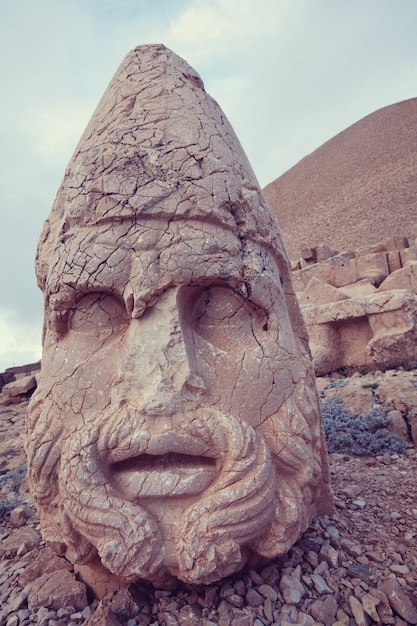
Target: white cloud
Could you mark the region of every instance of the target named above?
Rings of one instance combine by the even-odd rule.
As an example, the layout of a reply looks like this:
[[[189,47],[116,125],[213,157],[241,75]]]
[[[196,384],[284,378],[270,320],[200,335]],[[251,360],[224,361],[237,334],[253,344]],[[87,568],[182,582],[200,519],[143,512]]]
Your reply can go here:
[[[20,123],[21,131],[27,136],[27,140],[34,146],[34,150],[45,158],[52,159],[58,157],[64,152],[73,151],[80,137],[82,130],[87,124],[91,115],[90,107],[81,107],[77,104],[60,103],[60,105],[40,106],[28,111]]]
[[[228,0],[191,0],[179,14],[172,16],[171,22],[163,34],[165,44],[183,57],[200,72],[210,91],[213,78],[226,77],[230,78],[243,77],[250,83],[255,70],[265,64],[270,65],[285,41],[296,31],[306,0],[298,0],[296,4],[290,0]]]
[[[203,0],[195,0],[186,9],[172,24],[170,34],[173,40],[180,42],[183,47],[193,47],[193,51],[196,57],[205,57],[208,50],[217,57],[223,54],[238,43],[244,43],[247,38],[253,39],[256,34],[256,24],[253,19],[258,20],[257,13],[250,10],[248,3],[238,0],[218,0],[208,3]],[[250,29],[252,24],[254,28]]]
[[[286,28],[288,18],[293,12],[294,3],[284,0],[260,0],[256,2],[245,0],[193,0],[182,13],[173,20],[170,31],[169,36],[180,45],[186,47],[192,47],[196,57],[204,58],[209,49],[212,59],[234,50],[249,48],[253,54],[257,52],[252,47],[253,42],[271,37],[276,37],[281,29]],[[299,6],[304,3],[300,1]]]
[[[18,366],[37,361],[41,358],[41,337],[38,332],[39,328],[35,328],[29,323],[24,323],[19,320],[14,312],[6,309],[0,308],[0,373],[11,366]]]

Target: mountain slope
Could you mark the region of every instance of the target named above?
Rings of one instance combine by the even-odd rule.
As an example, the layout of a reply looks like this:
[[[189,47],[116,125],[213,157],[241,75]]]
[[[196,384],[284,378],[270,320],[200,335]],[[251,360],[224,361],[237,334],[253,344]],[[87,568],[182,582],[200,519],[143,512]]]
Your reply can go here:
[[[392,236],[417,236],[417,97],[378,110],[354,124],[328,141],[262,190],[278,216],[290,258],[298,258],[302,247],[314,246],[324,243],[337,250],[343,251],[375,243]]]

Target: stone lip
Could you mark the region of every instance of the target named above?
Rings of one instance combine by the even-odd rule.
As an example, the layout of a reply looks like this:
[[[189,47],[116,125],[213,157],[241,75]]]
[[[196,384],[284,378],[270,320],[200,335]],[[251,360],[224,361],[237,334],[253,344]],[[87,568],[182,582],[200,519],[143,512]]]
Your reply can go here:
[[[185,454],[197,457],[204,456],[211,458],[215,458],[221,454],[215,450],[200,438],[174,432],[170,429],[168,433],[154,434],[145,438],[141,434],[136,438],[134,434],[129,440],[129,448],[119,447],[115,447],[101,453],[107,463],[112,464],[124,462],[142,455],[149,455],[156,456],[176,453],[177,454]]]
[[[144,497],[161,496],[171,497],[185,495],[195,495],[206,489],[212,482],[217,474],[216,463],[214,458],[169,452],[162,455],[144,454],[113,464],[110,468],[112,485],[131,501]]]
[[[305,305],[302,310],[307,325],[330,322],[341,321],[353,318],[363,317],[367,315],[376,314],[393,311],[413,305],[415,301],[413,294],[406,290],[397,289],[390,291],[386,291],[379,293],[349,299],[336,303],[332,302],[320,305]]]
[[[140,497],[195,495],[206,489],[213,481],[221,469],[219,459],[221,451],[216,451],[212,444],[209,448],[205,441],[191,436],[170,431],[166,433],[155,434],[145,439],[140,436],[135,441],[135,436],[131,437],[129,449],[117,447],[108,451],[101,457],[104,462],[105,472],[114,488],[122,493],[129,501],[135,501]]]

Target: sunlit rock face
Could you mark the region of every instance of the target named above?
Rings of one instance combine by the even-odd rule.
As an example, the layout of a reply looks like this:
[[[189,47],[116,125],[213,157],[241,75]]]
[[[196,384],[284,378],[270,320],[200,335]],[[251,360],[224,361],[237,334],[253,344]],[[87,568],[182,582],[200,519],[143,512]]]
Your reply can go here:
[[[293,291],[277,220],[263,198],[253,172],[234,133],[217,103],[205,92],[201,78],[186,62],[161,45],[139,46],[127,55],[104,95],[71,160],[39,244],[36,275],[45,296],[45,328],[41,378],[28,415],[27,444],[30,485],[39,511],[44,535],[71,560],[129,583],[143,578],[160,585],[173,578],[204,584],[285,553],[316,515],[331,510],[326,455],[317,398],[304,327]]]

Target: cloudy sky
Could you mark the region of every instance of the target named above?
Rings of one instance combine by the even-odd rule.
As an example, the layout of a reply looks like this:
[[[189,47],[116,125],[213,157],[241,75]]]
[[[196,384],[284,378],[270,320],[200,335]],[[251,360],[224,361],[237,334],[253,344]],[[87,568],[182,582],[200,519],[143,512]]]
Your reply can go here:
[[[41,293],[36,288],[33,268],[35,251],[43,220],[47,217],[68,161],[87,122],[121,60],[130,49],[142,43],[164,43],[189,62],[201,74],[208,92],[219,102],[234,127],[263,187],[327,140],[366,115],[386,105],[417,96],[417,0],[35,0],[0,0],[1,99],[0,132],[1,167],[0,254],[2,283],[0,294],[0,370],[39,359],[43,310]]]

